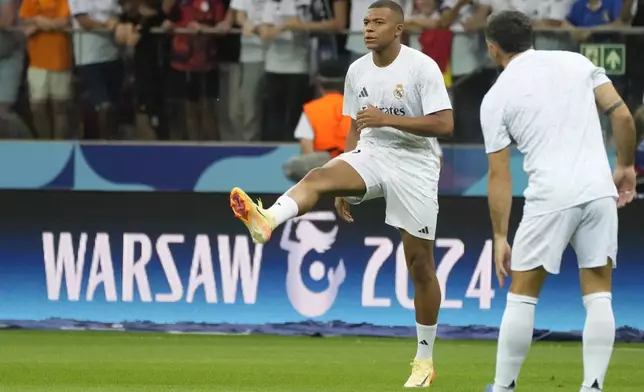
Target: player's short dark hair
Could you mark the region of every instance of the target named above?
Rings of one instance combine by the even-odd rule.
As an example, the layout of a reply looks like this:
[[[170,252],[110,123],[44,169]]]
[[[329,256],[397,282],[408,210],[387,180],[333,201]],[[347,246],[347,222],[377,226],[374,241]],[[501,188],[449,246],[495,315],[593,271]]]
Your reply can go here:
[[[487,39],[496,44],[506,53],[520,53],[529,49],[533,46],[534,38],[534,33],[531,21],[528,16],[518,11],[503,11],[491,16],[488,21],[485,34]]]
[[[386,8],[391,10],[398,15],[403,22],[404,20],[404,12],[401,6],[397,2],[390,0],[377,0],[369,6],[369,9]]]

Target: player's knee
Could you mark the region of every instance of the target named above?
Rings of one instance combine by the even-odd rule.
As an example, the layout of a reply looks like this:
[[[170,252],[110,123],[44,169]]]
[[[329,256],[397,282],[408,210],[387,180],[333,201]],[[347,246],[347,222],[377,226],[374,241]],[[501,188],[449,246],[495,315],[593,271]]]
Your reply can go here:
[[[327,190],[327,185],[330,181],[329,180],[328,169],[321,167],[323,168],[316,168],[309,171],[300,182],[301,185],[305,186],[310,189],[319,192],[323,192]]]
[[[419,248],[409,251],[406,250],[406,256],[408,269],[413,282],[416,287],[430,284],[437,279],[433,260],[433,256],[430,249]]]

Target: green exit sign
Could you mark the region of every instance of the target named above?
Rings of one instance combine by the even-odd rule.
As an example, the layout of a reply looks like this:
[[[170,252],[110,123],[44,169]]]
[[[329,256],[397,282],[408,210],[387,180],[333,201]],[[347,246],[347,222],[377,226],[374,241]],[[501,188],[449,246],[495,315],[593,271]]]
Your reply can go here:
[[[625,71],[625,62],[626,48],[624,44],[581,44],[581,53],[590,60],[597,66],[605,69],[607,74],[612,75],[624,75]]]

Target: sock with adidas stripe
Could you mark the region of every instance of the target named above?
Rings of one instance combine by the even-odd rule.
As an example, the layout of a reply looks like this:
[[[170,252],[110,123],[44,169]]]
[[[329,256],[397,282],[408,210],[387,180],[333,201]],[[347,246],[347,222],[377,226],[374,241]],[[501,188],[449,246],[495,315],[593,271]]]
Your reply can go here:
[[[433,349],[436,336],[437,329],[437,325],[429,326],[416,323],[417,333],[417,340],[418,344],[417,351],[415,359],[425,360],[432,359],[433,355]]]

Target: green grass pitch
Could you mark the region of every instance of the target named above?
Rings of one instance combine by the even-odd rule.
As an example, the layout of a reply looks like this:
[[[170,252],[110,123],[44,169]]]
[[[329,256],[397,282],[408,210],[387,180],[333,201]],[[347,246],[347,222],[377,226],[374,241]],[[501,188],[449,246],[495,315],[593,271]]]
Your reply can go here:
[[[243,392],[400,391],[410,369],[408,365],[415,351],[415,341],[410,339],[366,338],[329,338],[250,336],[178,335],[147,333],[4,331],[0,333],[0,392],[120,392],[124,391],[185,392]],[[435,347],[436,380],[431,392],[482,392],[486,383],[492,380],[495,360],[495,342],[439,340]],[[578,391],[581,378],[581,344],[535,343],[521,375],[518,392]],[[605,387],[606,392],[642,392],[644,345],[617,345]]]

